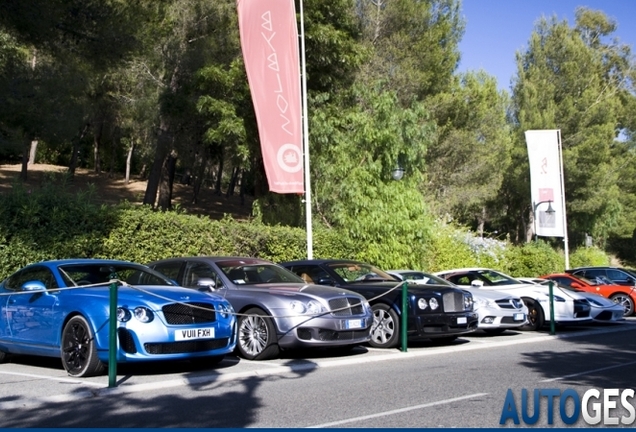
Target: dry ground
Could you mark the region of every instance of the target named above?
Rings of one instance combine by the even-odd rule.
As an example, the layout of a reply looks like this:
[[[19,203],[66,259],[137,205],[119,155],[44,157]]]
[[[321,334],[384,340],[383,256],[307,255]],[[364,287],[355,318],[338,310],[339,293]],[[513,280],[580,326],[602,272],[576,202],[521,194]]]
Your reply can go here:
[[[226,198],[224,194],[220,196],[215,194],[213,189],[203,186],[199,194],[198,204],[192,204],[193,191],[191,186],[179,184],[175,181],[173,189],[173,205],[177,204],[188,213],[206,215],[214,219],[221,219],[226,213],[238,220],[248,219],[251,213],[252,197],[246,197],[243,204],[239,196],[231,196]],[[146,181],[133,176],[127,185],[123,174],[115,174],[111,177],[106,172],[98,173],[84,169],[77,169],[73,183],[71,187],[80,190],[85,190],[89,184],[96,188],[96,198],[100,203],[109,204],[116,204],[124,200],[133,203],[141,204],[146,190]],[[27,180],[26,184],[35,187],[41,184],[52,173],[65,173],[69,168],[60,166],[41,164],[33,164],[28,167]],[[13,183],[18,181],[21,168],[20,164],[13,165],[0,165],[0,193],[6,192],[11,188]]]

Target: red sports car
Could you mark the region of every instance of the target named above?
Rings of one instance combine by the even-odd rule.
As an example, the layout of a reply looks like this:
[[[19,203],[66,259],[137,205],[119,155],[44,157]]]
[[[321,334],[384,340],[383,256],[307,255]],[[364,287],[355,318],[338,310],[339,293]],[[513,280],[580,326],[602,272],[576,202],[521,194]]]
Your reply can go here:
[[[552,274],[543,276],[540,278],[552,280],[561,285],[567,286],[584,291],[599,294],[621,305],[625,308],[625,312],[624,316],[629,316],[634,314],[634,306],[636,303],[636,292],[635,287],[631,286],[599,283],[582,277],[564,273]]]

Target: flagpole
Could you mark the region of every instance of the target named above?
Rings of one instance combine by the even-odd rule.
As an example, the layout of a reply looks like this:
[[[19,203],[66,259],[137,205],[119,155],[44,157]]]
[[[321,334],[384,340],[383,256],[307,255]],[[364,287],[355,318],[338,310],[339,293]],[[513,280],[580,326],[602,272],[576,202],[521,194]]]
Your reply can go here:
[[[303,136],[304,169],[305,189],[305,200],[307,249],[307,259],[313,259],[313,237],[312,220],[311,197],[310,171],[309,154],[308,124],[307,103],[306,63],[305,54],[304,14],[303,9],[303,1],[300,0],[300,6],[301,50],[301,64],[302,86],[302,98]]]
[[[557,132],[558,136],[558,150],[560,161],[560,173],[561,193],[563,216],[564,251],[565,270],[569,269],[569,256],[568,233],[567,228],[566,205],[565,197],[564,178],[563,158],[562,153],[561,133],[560,128]]]

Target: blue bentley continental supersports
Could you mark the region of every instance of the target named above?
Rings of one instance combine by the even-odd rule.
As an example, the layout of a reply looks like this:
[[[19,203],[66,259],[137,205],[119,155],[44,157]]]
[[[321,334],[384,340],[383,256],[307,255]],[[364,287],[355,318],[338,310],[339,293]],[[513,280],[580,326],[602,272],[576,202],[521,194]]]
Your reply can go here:
[[[103,373],[109,358],[110,285],[117,283],[116,334],[118,340],[116,357],[118,363],[139,361],[188,359],[215,364],[236,347],[236,318],[229,302],[221,297],[180,287],[162,275],[143,265],[124,261],[93,259],[68,259],[41,262],[24,267],[0,283],[0,362],[12,354],[60,357],[64,367],[70,376],[85,377]]]

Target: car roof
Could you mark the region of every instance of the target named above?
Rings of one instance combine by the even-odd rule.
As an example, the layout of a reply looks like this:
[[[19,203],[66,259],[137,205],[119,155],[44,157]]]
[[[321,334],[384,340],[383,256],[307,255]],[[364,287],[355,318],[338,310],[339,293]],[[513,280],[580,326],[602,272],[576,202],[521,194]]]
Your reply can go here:
[[[359,261],[351,259],[352,260],[346,259],[333,259],[313,259],[295,260],[283,262],[282,261],[281,265],[287,265],[294,264],[298,265],[307,264],[319,264],[340,263],[349,263],[366,264],[371,265],[370,263],[366,263]]]
[[[48,260],[33,263],[29,265],[58,265],[81,264],[127,264],[144,265],[138,263],[122,260],[105,259],[91,258],[68,258],[70,259]]]
[[[273,262],[265,259],[252,257],[240,256],[182,256],[178,257],[174,257],[163,259],[153,261],[152,263],[171,261],[180,261],[184,260],[201,261],[214,261],[212,262],[231,260],[250,260],[254,262],[261,263],[273,264]]]

